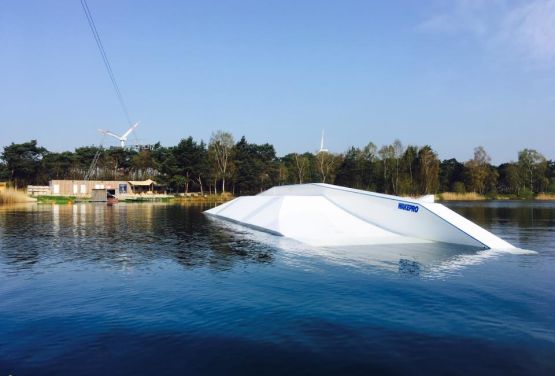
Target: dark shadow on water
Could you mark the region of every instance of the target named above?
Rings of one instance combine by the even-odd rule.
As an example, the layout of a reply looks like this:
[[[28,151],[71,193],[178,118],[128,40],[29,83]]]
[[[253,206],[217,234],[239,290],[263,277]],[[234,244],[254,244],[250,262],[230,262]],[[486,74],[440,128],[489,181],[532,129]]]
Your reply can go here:
[[[418,262],[411,260],[403,259],[399,259],[399,273],[404,274],[419,276],[421,271],[421,266]]]
[[[197,336],[173,333],[135,333],[121,330],[89,336],[54,356],[43,356],[40,349],[28,359],[11,360],[0,357],[0,368],[5,374],[22,375],[97,375],[101,374],[118,375],[231,375],[367,375],[371,374],[390,375],[423,375],[438,374],[461,375],[551,375],[555,372],[553,348],[546,344],[527,348],[462,337],[445,337],[373,328],[364,336],[358,335],[356,330],[343,327],[328,328],[325,322],[313,321],[304,328],[325,340],[308,344],[259,342],[246,339],[220,336]],[[346,342],[341,334],[345,330],[350,337]]]

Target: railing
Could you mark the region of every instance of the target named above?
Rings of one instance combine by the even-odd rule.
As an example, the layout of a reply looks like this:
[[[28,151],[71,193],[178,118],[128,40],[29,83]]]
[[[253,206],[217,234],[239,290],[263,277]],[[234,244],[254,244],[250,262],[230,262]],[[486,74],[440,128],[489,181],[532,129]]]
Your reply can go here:
[[[30,185],[28,186],[27,187],[27,193],[32,196],[49,195],[51,195],[51,191],[49,186],[38,186]]]

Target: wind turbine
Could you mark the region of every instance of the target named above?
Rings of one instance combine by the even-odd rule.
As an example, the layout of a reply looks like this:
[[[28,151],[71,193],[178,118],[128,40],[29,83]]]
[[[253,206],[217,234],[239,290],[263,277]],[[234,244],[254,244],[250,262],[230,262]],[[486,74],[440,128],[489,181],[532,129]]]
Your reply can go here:
[[[120,144],[123,149],[124,147],[129,135],[133,132],[140,122],[138,122],[134,124],[122,135],[121,136],[113,133],[107,130],[99,129],[98,130],[101,134],[110,136],[115,138],[120,141]]]
[[[321,134],[321,138],[320,151],[319,149],[318,153],[327,152],[328,152],[328,149],[325,149],[324,146],[324,131],[323,129]]]

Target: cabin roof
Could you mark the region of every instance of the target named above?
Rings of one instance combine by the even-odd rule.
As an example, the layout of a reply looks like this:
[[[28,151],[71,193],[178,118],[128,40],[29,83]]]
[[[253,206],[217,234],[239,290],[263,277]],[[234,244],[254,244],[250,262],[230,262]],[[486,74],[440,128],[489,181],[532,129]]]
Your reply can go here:
[[[156,182],[150,179],[148,179],[144,181],[129,181],[129,185],[130,184],[133,186],[149,186],[153,184],[156,185]]]

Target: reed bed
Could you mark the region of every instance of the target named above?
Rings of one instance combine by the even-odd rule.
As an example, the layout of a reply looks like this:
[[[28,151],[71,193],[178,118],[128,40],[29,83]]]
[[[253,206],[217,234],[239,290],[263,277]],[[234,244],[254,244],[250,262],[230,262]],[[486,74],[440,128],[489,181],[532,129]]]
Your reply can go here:
[[[172,198],[171,201],[187,204],[194,204],[217,203],[221,203],[232,200],[235,197],[230,193],[226,193],[224,194],[211,194],[203,196],[175,197]]]
[[[545,201],[555,201],[555,194],[551,193],[539,193],[535,198],[535,199]]]
[[[437,195],[438,201],[481,201],[487,198],[483,195],[479,194],[475,192],[460,193],[452,192],[445,192]]]
[[[19,191],[14,189],[7,189],[0,192],[0,204],[9,204],[22,203],[31,202],[35,201],[35,200],[27,196],[23,191]]]

